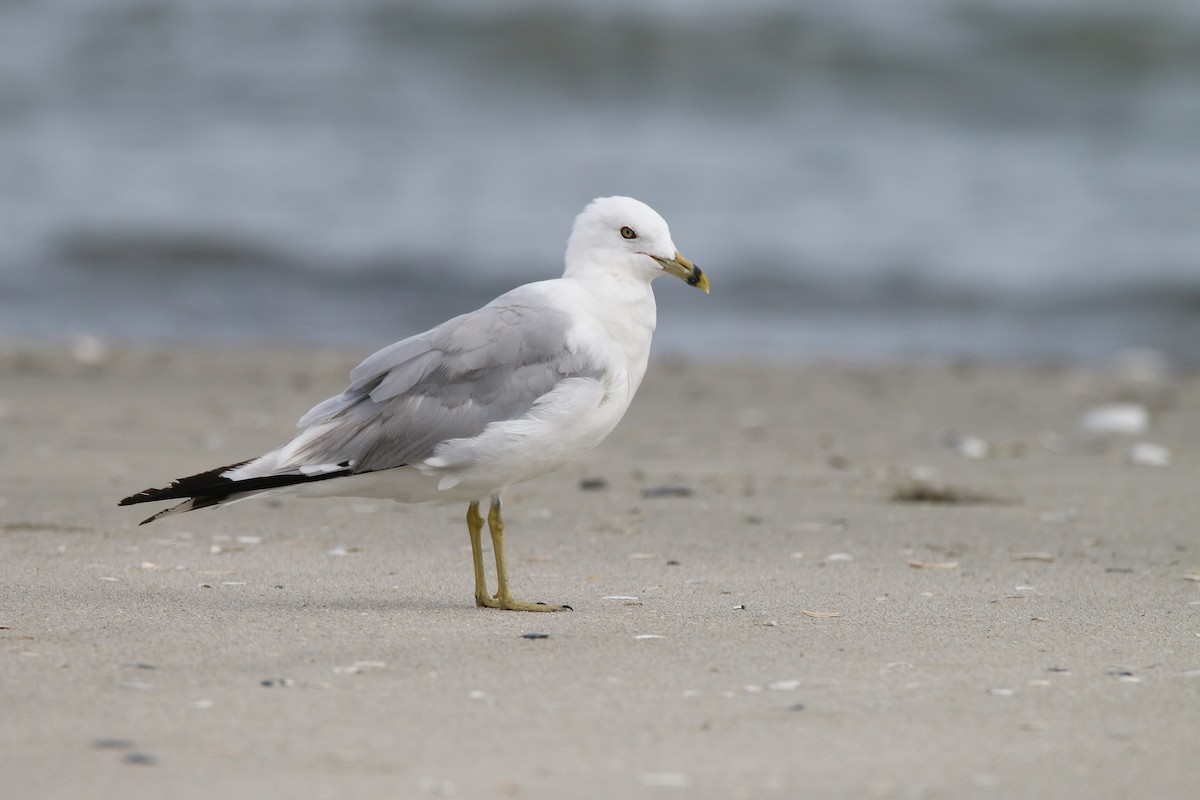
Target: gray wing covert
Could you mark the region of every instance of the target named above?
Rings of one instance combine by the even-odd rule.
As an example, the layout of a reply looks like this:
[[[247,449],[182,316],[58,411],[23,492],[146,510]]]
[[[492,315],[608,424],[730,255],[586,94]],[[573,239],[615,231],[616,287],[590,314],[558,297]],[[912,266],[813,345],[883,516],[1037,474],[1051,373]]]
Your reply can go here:
[[[491,422],[520,417],[542,396],[567,377],[601,377],[604,369],[595,355],[568,348],[567,334],[574,321],[564,311],[544,306],[494,304],[448,321],[429,331],[391,345],[366,358],[351,374],[351,384],[344,392],[317,405],[298,422],[301,428],[321,427],[296,453],[295,460],[304,463],[352,463],[356,472],[392,468],[430,457],[436,445],[447,439],[477,436]]]

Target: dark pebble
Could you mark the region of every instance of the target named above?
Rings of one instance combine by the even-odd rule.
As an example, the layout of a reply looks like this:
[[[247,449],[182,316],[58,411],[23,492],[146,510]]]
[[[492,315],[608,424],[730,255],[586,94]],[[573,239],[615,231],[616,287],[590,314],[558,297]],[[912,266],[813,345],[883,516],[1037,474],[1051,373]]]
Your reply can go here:
[[[1105,569],[1105,573],[1116,573],[1125,574],[1134,572],[1132,568],[1120,567],[1109,567]]]
[[[796,712],[805,710],[805,704],[801,703],[796,703],[789,706],[787,708],[788,711]]]
[[[642,498],[687,497],[691,497],[693,493],[692,489],[686,486],[672,485],[661,485],[659,486],[647,487],[642,489],[641,494]]]
[[[106,738],[93,740],[92,745],[93,749],[112,750],[121,750],[132,749],[135,741],[126,739]]]
[[[671,559],[666,562],[666,565],[671,566],[679,566],[681,562],[678,562],[680,561],[673,559]]]
[[[156,764],[157,760],[153,756],[139,752],[132,752],[126,754],[122,759],[124,763],[133,765],[148,766]]]
[[[607,480],[601,477],[582,478],[579,483],[579,489],[586,491],[590,491],[601,490],[607,488]]]
[[[549,638],[549,634],[543,633],[526,633],[521,635],[522,638],[527,639],[545,639]]]

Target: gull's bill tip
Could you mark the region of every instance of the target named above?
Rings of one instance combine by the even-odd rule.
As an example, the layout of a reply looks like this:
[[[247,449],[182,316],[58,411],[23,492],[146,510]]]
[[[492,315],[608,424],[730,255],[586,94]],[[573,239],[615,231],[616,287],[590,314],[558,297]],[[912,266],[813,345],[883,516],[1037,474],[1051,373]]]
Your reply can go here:
[[[710,291],[709,282],[706,275],[691,261],[677,251],[673,259],[668,259],[652,256],[663,268],[666,272],[684,281],[689,285],[697,288],[706,293]]]

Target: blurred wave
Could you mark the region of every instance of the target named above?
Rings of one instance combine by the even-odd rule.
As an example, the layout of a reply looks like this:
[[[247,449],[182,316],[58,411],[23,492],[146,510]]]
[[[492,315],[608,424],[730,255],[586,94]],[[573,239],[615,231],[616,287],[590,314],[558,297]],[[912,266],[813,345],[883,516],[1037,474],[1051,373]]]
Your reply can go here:
[[[766,352],[778,355],[971,355],[1006,358],[1098,358],[1132,345],[1157,347],[1181,363],[1200,364],[1200,81],[1200,8],[1188,0],[945,0],[822,2],[648,2],[418,1],[216,0],[188,4],[159,0],[12,1],[0,7],[0,335],[62,336],[78,331],[147,338],[295,339],[382,343],[472,307],[515,283],[557,274],[571,218],[594,195],[621,193],[644,198],[669,218],[678,245],[711,272],[715,293],[704,301],[660,291],[663,315],[685,317],[660,328],[660,343],[674,350]]]

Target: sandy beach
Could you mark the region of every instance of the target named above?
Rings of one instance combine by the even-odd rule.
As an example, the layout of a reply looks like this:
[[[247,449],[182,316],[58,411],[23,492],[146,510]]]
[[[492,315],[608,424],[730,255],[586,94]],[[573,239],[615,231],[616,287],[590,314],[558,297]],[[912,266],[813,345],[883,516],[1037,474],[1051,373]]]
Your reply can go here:
[[[1187,797],[1200,787],[1196,734],[1200,703],[1200,379],[1164,373],[1145,361],[1090,368],[1045,366],[709,364],[658,359],[618,431],[579,464],[509,491],[507,548],[517,597],[571,604],[573,613],[525,614],[475,608],[463,507],[276,498],[136,525],[159,507],[117,508],[118,498],[177,477],[254,456],[283,442],[308,407],[339,390],[363,352],[125,347],[84,340],[72,345],[0,345],[0,773],[10,798],[749,798]]]

